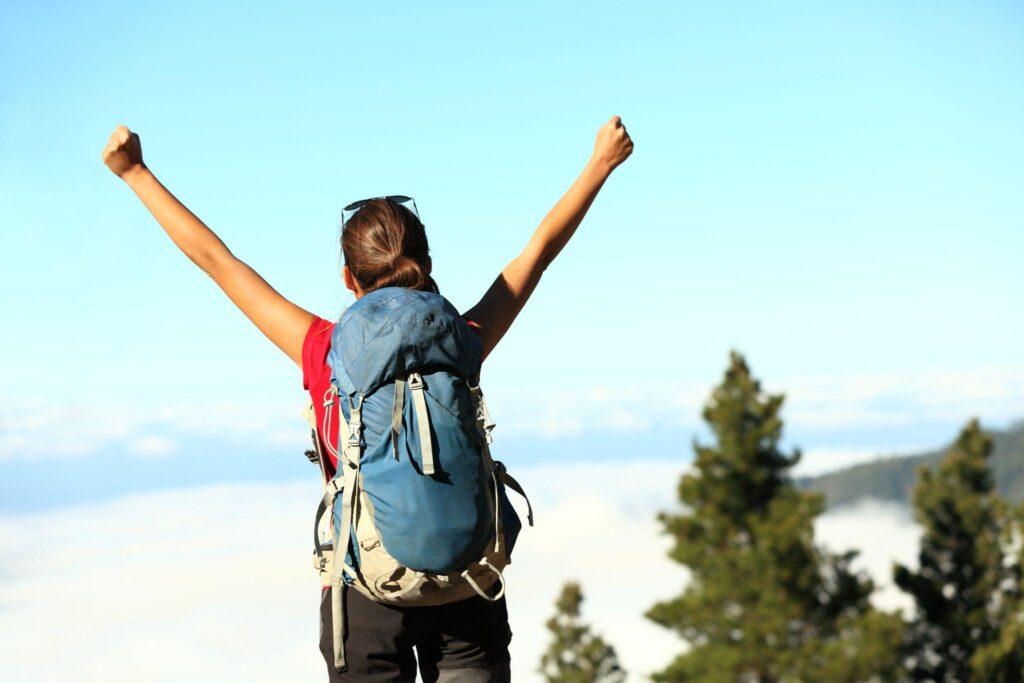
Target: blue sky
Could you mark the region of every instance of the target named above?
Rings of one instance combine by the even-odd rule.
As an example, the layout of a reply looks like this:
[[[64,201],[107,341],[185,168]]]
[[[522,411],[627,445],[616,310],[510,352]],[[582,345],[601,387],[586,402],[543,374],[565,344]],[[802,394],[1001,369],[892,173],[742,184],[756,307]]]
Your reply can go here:
[[[170,242],[130,192],[101,164],[100,151],[119,122],[139,132],[150,168],[242,257],[285,295],[324,317],[336,317],[351,300],[340,283],[336,240],[341,206],[362,197],[401,193],[415,197],[430,237],[437,280],[459,309],[469,309],[583,168],[600,125],[619,114],[637,145],[633,156],[611,177],[576,237],[546,274],[532,301],[485,367],[483,382],[497,426],[495,452],[532,494],[538,526],[520,537],[509,586],[515,679],[529,680],[544,642],[543,623],[564,578],[583,580],[587,616],[615,644],[634,677],[672,660],[681,643],[640,616],[652,603],[678,592],[686,573],[667,559],[654,514],[672,504],[676,477],[689,461],[703,402],[737,348],[770,392],[785,392],[786,442],[805,448],[804,473],[942,444],[973,414],[995,428],[1024,418],[1024,270],[1024,6],[1016,2],[646,2],[384,3],[0,2],[0,278],[5,325],[0,347],[0,630],[13,640],[0,666],[3,680],[63,681],[70,658],[81,681],[190,680],[323,680],[316,640],[316,580],[308,566],[308,529],[318,492],[315,471],[299,454],[307,444],[300,374]],[[858,547],[887,607],[900,604],[889,580],[894,559],[912,565],[917,531],[906,510],[869,503],[819,517],[817,539],[835,551]],[[623,592],[607,539],[626,539],[647,580]],[[61,611],[74,633],[64,658],[53,659],[50,616]]]
[[[337,231],[340,207],[357,198],[398,192],[414,196],[428,229],[441,289],[463,310],[472,305],[582,169],[599,125],[620,114],[636,144],[635,154],[610,179],[576,238],[547,274],[519,321],[488,362],[484,378],[510,461],[643,457],[688,459],[703,397],[720,376],[731,348],[742,350],[769,390],[788,392],[789,442],[838,457],[942,444],[973,413],[997,427],[1024,415],[1023,206],[1024,168],[1024,10],[1017,3],[497,3],[493,4],[351,3],[8,3],[0,9],[0,198],[6,333],[0,341],[4,495],[14,509],[31,504],[54,467],[97,480],[93,498],[136,488],[154,467],[165,485],[235,477],[276,480],[310,475],[291,455],[304,446],[300,374],[172,245],[134,197],[100,162],[100,151],[118,122],[139,132],[150,168],[242,257],[289,298],[324,317],[336,317],[351,300],[338,279]],[[231,454],[210,465],[210,451]]]

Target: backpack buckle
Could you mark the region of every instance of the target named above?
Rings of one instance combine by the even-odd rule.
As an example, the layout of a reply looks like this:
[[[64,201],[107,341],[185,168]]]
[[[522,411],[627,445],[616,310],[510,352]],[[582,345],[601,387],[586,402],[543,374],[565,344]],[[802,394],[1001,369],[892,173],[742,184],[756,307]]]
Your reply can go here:
[[[350,396],[348,399],[350,410],[349,435],[348,442],[349,447],[358,450],[361,444],[362,421],[361,416],[362,398],[355,402]]]
[[[361,433],[360,425],[353,423],[350,427],[348,441],[348,445],[353,448],[357,448],[360,446],[361,436],[360,431]]]

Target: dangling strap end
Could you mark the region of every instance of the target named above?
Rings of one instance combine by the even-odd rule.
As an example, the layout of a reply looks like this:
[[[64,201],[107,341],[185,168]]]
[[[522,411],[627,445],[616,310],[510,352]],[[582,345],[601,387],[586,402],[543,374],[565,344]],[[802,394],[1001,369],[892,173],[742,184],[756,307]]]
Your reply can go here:
[[[396,379],[392,418],[392,426],[391,430],[392,436],[393,457],[396,462],[399,461],[399,436],[401,431],[403,420],[406,381],[402,379]]]
[[[528,509],[528,522],[531,527],[534,526],[534,516],[531,502],[519,482],[506,472],[502,464],[498,471],[498,475],[501,481],[507,486],[524,498]]]
[[[344,643],[345,629],[345,593],[346,589],[339,581],[331,586],[332,600],[332,621],[334,660],[335,670],[339,673],[345,672],[347,668]]]

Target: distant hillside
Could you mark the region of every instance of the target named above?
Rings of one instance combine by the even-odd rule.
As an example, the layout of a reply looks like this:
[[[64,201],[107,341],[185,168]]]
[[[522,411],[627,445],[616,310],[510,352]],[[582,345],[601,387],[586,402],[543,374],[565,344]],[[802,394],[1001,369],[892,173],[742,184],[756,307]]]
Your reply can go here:
[[[797,485],[801,488],[824,493],[829,507],[836,507],[848,504],[860,499],[871,498],[894,501],[909,504],[917,468],[923,466],[935,467],[949,445],[940,450],[912,456],[884,458],[815,477],[797,479]],[[991,463],[998,491],[1005,498],[1015,504],[1024,503],[1024,420],[1007,431],[988,431],[994,440],[994,450]]]

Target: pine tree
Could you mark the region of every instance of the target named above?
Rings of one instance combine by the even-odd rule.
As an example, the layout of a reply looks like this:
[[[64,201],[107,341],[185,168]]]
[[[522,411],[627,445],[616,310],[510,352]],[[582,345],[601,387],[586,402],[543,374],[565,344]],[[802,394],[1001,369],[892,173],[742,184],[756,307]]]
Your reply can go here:
[[[974,680],[989,683],[1021,683],[1024,679],[1024,602],[1018,602],[1015,613],[1009,618],[995,641],[979,648],[972,658],[972,669]]]
[[[972,659],[972,671],[976,680],[994,683],[1024,683],[1024,575],[1015,593],[1003,596],[1011,602],[1005,612],[1006,618],[998,639],[992,643],[978,649]],[[1011,554],[1008,562],[1004,563],[1008,570],[1008,574],[1023,574],[1022,565],[1024,561],[1024,504],[1016,510],[1014,523],[1008,526],[1006,535],[1007,545]]]
[[[669,557],[689,568],[692,580],[681,596],[656,604],[646,614],[651,620],[678,633],[691,647],[653,678],[658,681],[769,683],[779,681],[859,681],[892,674],[898,662],[893,654],[903,628],[899,616],[875,612],[869,605],[872,582],[849,568],[856,552],[834,555],[817,549],[813,542],[813,522],[824,506],[821,495],[799,492],[788,474],[800,458],[799,450],[787,455],[780,450],[782,395],[765,395],[740,355],[733,353],[723,381],[713,392],[702,414],[716,441],[712,446],[695,443],[694,472],[682,476],[677,494],[686,511],[679,514],[662,513],[658,518],[675,541]]]
[[[997,639],[991,643],[977,649],[970,663],[975,680],[990,683],[1024,683],[1024,575],[1015,593],[1007,591],[1002,597],[1009,602],[1004,613],[1005,621]],[[1004,564],[1009,575],[1022,573],[1021,566],[1024,562],[1024,504],[1016,512],[1015,521],[1006,528],[1006,543],[1010,556]]]
[[[907,669],[913,680],[946,683],[977,681],[1021,681],[1020,648],[1013,643],[1021,629],[1012,625],[1020,606],[1019,597],[1020,565],[1007,551],[1008,534],[1013,532],[1006,504],[995,494],[988,461],[993,443],[974,419],[964,428],[936,470],[922,468],[913,496],[916,518],[923,530],[917,571],[899,565],[894,568],[895,584],[913,597],[918,611],[908,630],[907,645]],[[980,673],[972,678],[972,656]],[[1007,641],[1003,648],[1000,631],[1005,629]]]
[[[625,680],[625,671],[621,669],[614,648],[592,632],[589,626],[583,623],[580,618],[583,596],[579,583],[567,582],[556,602],[556,614],[548,620],[546,625],[552,636],[552,642],[542,657],[539,671],[547,683],[620,683]]]

